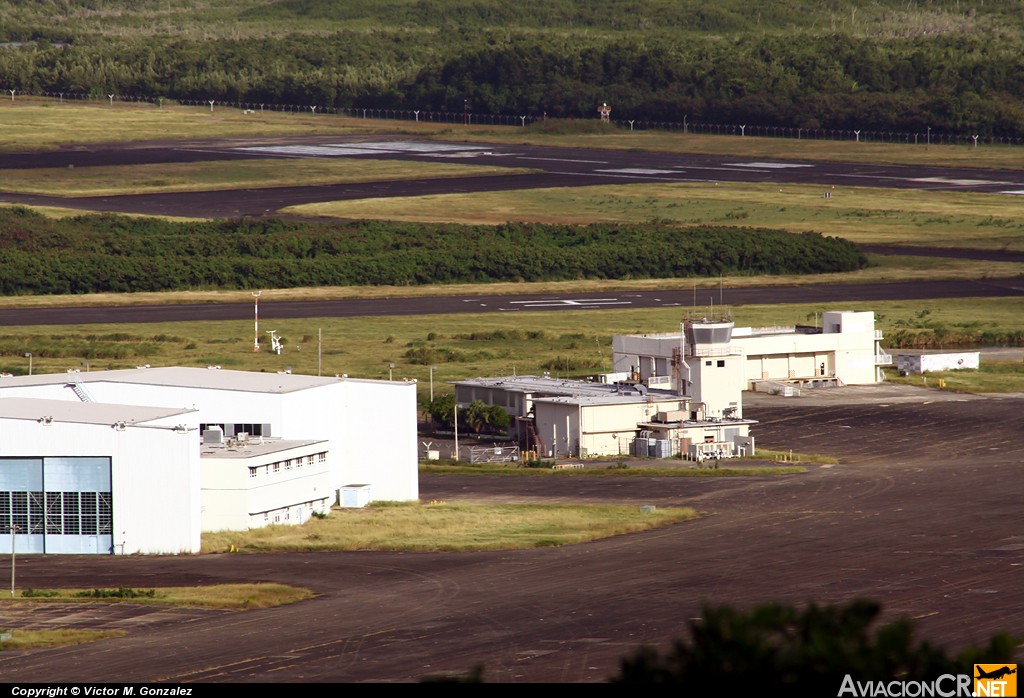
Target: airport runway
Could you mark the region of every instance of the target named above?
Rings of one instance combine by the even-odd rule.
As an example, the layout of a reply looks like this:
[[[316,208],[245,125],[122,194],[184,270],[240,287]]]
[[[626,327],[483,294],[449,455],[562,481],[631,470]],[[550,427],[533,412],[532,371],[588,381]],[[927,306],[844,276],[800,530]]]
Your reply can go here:
[[[125,164],[148,164],[258,158],[325,158],[392,159],[428,162],[455,162],[532,169],[530,174],[247,189],[93,197],[57,197],[3,192],[0,183],[0,201],[152,215],[220,218],[273,216],[281,207],[336,200],[613,184],[720,182],[780,183],[822,186],[822,193],[846,186],[858,186],[943,191],[1024,194],[1024,171],[789,160],[754,160],[740,157],[516,145],[442,142],[404,137],[319,136],[303,137],[98,145],[38,153],[0,153],[0,169],[59,168]]]
[[[325,300],[321,301],[272,301],[272,291],[261,297],[259,311],[261,319],[292,319],[476,313],[512,313],[541,311],[679,307],[681,314],[695,308],[698,312],[711,306],[726,306],[799,303],[816,304],[868,301],[975,297],[1008,297],[1024,295],[1023,277],[1014,279],[973,280],[856,284],[815,284],[737,288],[702,287],[695,290],[640,291],[576,294],[539,294]],[[252,319],[253,303],[211,303],[190,305],[109,306],[0,309],[0,326],[7,326],[243,320]]]

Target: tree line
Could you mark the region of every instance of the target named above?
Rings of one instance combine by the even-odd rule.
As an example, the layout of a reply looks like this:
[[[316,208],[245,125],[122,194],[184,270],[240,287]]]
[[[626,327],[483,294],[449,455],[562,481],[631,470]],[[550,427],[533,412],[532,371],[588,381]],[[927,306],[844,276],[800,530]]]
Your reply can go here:
[[[879,1],[859,13],[857,2],[775,4],[756,14],[738,0],[713,4],[654,0],[596,3],[482,0],[338,3],[312,0],[248,3],[225,0],[219,14],[198,12],[195,19],[181,19],[182,2],[138,3],[134,10],[102,0],[49,2],[51,15],[29,4],[0,0],[0,15],[10,19],[0,29],[0,87],[34,93],[118,94],[191,100],[302,105],[331,109],[375,108],[583,118],[594,118],[597,103],[610,103],[614,118],[880,131],[934,130],[990,136],[1024,136],[1024,18],[998,3],[932,1],[919,9],[906,2]],[[167,33],[153,32],[135,11],[178,17],[165,21]],[[242,28],[233,33],[219,28],[229,16]],[[122,25],[117,31],[96,23],[94,15]]]
[[[512,223],[498,226],[441,225],[369,221],[333,224],[284,221],[275,219],[180,222],[102,214],[54,220],[23,208],[0,209],[0,294],[52,294],[151,291],[199,288],[231,289],[336,285],[409,285],[481,282],[685,277],[727,274],[818,274],[863,268],[867,260],[850,241],[810,232],[797,234],[745,227],[679,227],[657,223],[624,225],[604,224],[581,226]]]

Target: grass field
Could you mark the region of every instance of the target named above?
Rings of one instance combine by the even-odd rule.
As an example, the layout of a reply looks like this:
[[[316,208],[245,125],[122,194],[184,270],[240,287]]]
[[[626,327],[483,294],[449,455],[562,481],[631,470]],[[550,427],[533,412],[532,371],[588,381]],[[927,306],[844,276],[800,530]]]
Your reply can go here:
[[[919,145],[776,138],[749,138],[617,129],[604,134],[551,134],[528,128],[441,124],[347,118],[325,114],[264,112],[249,115],[234,107],[184,107],[167,103],[161,108],[151,104],[62,103],[52,99],[19,97],[14,103],[0,101],[0,150],[21,150],[52,149],[71,145],[121,141],[364,133],[399,133],[451,140],[459,140],[684,153],[733,155],[737,157],[940,165],[1024,170],[1020,149],[1007,146]]]
[[[677,331],[684,308],[515,313],[514,318],[501,313],[422,316],[302,319],[275,321],[260,327],[277,330],[286,340],[284,354],[252,353],[252,321],[67,326],[63,327],[6,327],[0,342],[0,370],[23,375],[29,368],[23,353],[32,352],[35,373],[131,367],[141,364],[197,366],[218,365],[233,369],[276,371],[291,367],[295,373],[317,374],[317,331],[323,328],[323,374],[387,379],[389,363],[395,363],[394,379],[418,379],[421,398],[428,394],[429,366],[434,365],[435,392],[448,390],[445,381],[481,376],[521,374],[583,375],[611,370],[611,337],[616,334]],[[908,337],[941,335],[945,346],[955,346],[984,332],[1009,333],[1024,331],[1024,298],[961,299],[844,303],[844,310],[875,310],[879,327],[891,343],[899,332]],[[738,326],[814,324],[816,314],[830,307],[813,304],[744,306],[731,308]]]
[[[684,225],[749,225],[793,231],[812,230],[862,243],[1024,250],[1024,200],[1011,196],[870,188],[732,183],[714,184],[642,184],[422,196],[333,202],[290,207],[284,211],[298,215],[414,221],[496,224],[512,220],[569,223],[666,221]],[[821,195],[826,189],[832,194],[828,200]]]
[[[0,642],[0,652],[71,646],[106,639],[125,636],[127,631],[119,630],[63,629],[26,629],[17,628],[8,630],[12,635],[11,639]]]
[[[222,552],[232,546],[243,552],[310,550],[390,550],[457,551],[519,549],[571,544],[638,531],[694,518],[697,514],[689,508],[661,508],[646,513],[638,507],[616,506],[525,505],[490,505],[459,503],[411,504],[378,504],[360,509],[335,510],[325,520],[314,519],[300,526],[270,526],[243,532],[204,533],[203,552]]]
[[[98,595],[91,589],[70,588],[39,590],[33,590],[27,595],[25,590],[18,591],[13,599],[0,596],[0,605],[15,603],[123,603],[151,605],[214,608],[237,610],[270,608],[311,598],[314,594],[306,589],[280,584],[259,583],[255,584],[231,584],[185,587],[134,588],[129,590],[143,594],[117,595],[118,589],[102,589]],[[148,596],[149,591],[155,592]]]
[[[285,161],[281,159],[262,159],[69,168],[48,168],[21,170],[0,170],[0,188],[9,191],[61,196],[97,196],[146,193],[274,187],[301,184],[314,185],[382,181],[528,173],[527,169],[466,165],[460,164],[341,158],[309,158]]]

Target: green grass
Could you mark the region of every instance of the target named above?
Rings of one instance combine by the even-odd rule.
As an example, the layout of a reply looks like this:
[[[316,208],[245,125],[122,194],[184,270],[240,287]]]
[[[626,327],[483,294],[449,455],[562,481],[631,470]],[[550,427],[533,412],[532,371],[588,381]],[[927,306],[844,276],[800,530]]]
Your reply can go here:
[[[956,392],[975,393],[1024,393],[1024,363],[1020,362],[997,361],[989,363],[982,363],[978,369],[965,369],[953,371],[937,371],[901,377],[894,371],[887,372],[887,380],[897,383],[913,385]]]
[[[1024,250],[1024,199],[996,194],[934,192],[859,187],[758,184],[725,182],[718,184],[637,184],[435,195],[331,202],[289,207],[285,211],[298,215],[413,221],[494,224],[515,221],[573,223],[667,221],[683,225],[748,225],[792,231],[813,230],[862,243]],[[833,197],[824,199],[822,192],[829,191]]]
[[[62,196],[99,196],[144,193],[275,187],[300,184],[315,185],[399,180],[416,178],[423,179],[514,174],[531,172],[524,169],[445,163],[428,163],[405,161],[341,158],[263,159],[68,168],[48,168],[21,170],[0,170],[3,190]]]
[[[71,646],[106,639],[125,636],[127,631],[119,630],[61,629],[26,629],[14,628],[4,632],[11,632],[12,636],[10,640],[0,641],[0,652]]]
[[[93,591],[89,589],[71,588],[35,590],[36,595],[24,596],[24,590],[17,591],[14,599],[0,594],[0,609],[6,604],[31,602],[52,603],[125,603],[149,605],[214,608],[239,610],[270,608],[311,598],[314,594],[306,589],[281,584],[259,583],[255,584],[230,584],[189,587],[155,587],[155,595],[127,596],[83,596],[82,592]],[[150,588],[141,588],[137,590],[145,592]]]
[[[203,552],[224,552],[232,546],[243,552],[335,550],[467,551],[520,549],[574,544],[648,529],[694,518],[697,513],[687,508],[660,508],[647,513],[634,506],[496,505],[439,502],[430,504],[374,504],[366,508],[334,510],[327,519],[314,519],[300,526],[270,526],[243,532],[208,533],[203,535]]]

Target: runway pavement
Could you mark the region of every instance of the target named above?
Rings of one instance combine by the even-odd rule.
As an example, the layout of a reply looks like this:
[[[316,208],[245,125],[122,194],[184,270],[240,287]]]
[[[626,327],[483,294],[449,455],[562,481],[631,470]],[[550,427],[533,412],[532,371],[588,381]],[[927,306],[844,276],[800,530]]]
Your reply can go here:
[[[95,165],[144,164],[254,158],[363,158],[408,160],[426,162],[456,162],[533,169],[536,173],[490,177],[465,177],[334,185],[301,186],[95,197],[58,197],[0,192],[0,201],[137,214],[220,218],[274,216],[281,207],[336,200],[629,183],[748,182],[820,185],[824,193],[834,187],[857,186],[943,191],[1024,194],[1024,171],[789,160],[756,160],[741,157],[517,145],[444,142],[398,136],[323,136],[309,137],[97,145],[38,153],[0,153],[0,169],[25,169],[41,167],[86,167]]]
[[[680,311],[717,305],[815,303],[970,297],[1008,297],[1024,295],[1024,278],[981,280],[855,284],[813,284],[738,288],[621,292],[577,294],[533,294],[326,300],[322,301],[274,301],[266,295],[260,299],[260,317],[267,319],[283,319],[474,313],[512,313],[541,311],[679,307]],[[0,326],[170,322],[252,319],[252,303],[212,303],[191,305],[105,306],[0,309]]]

